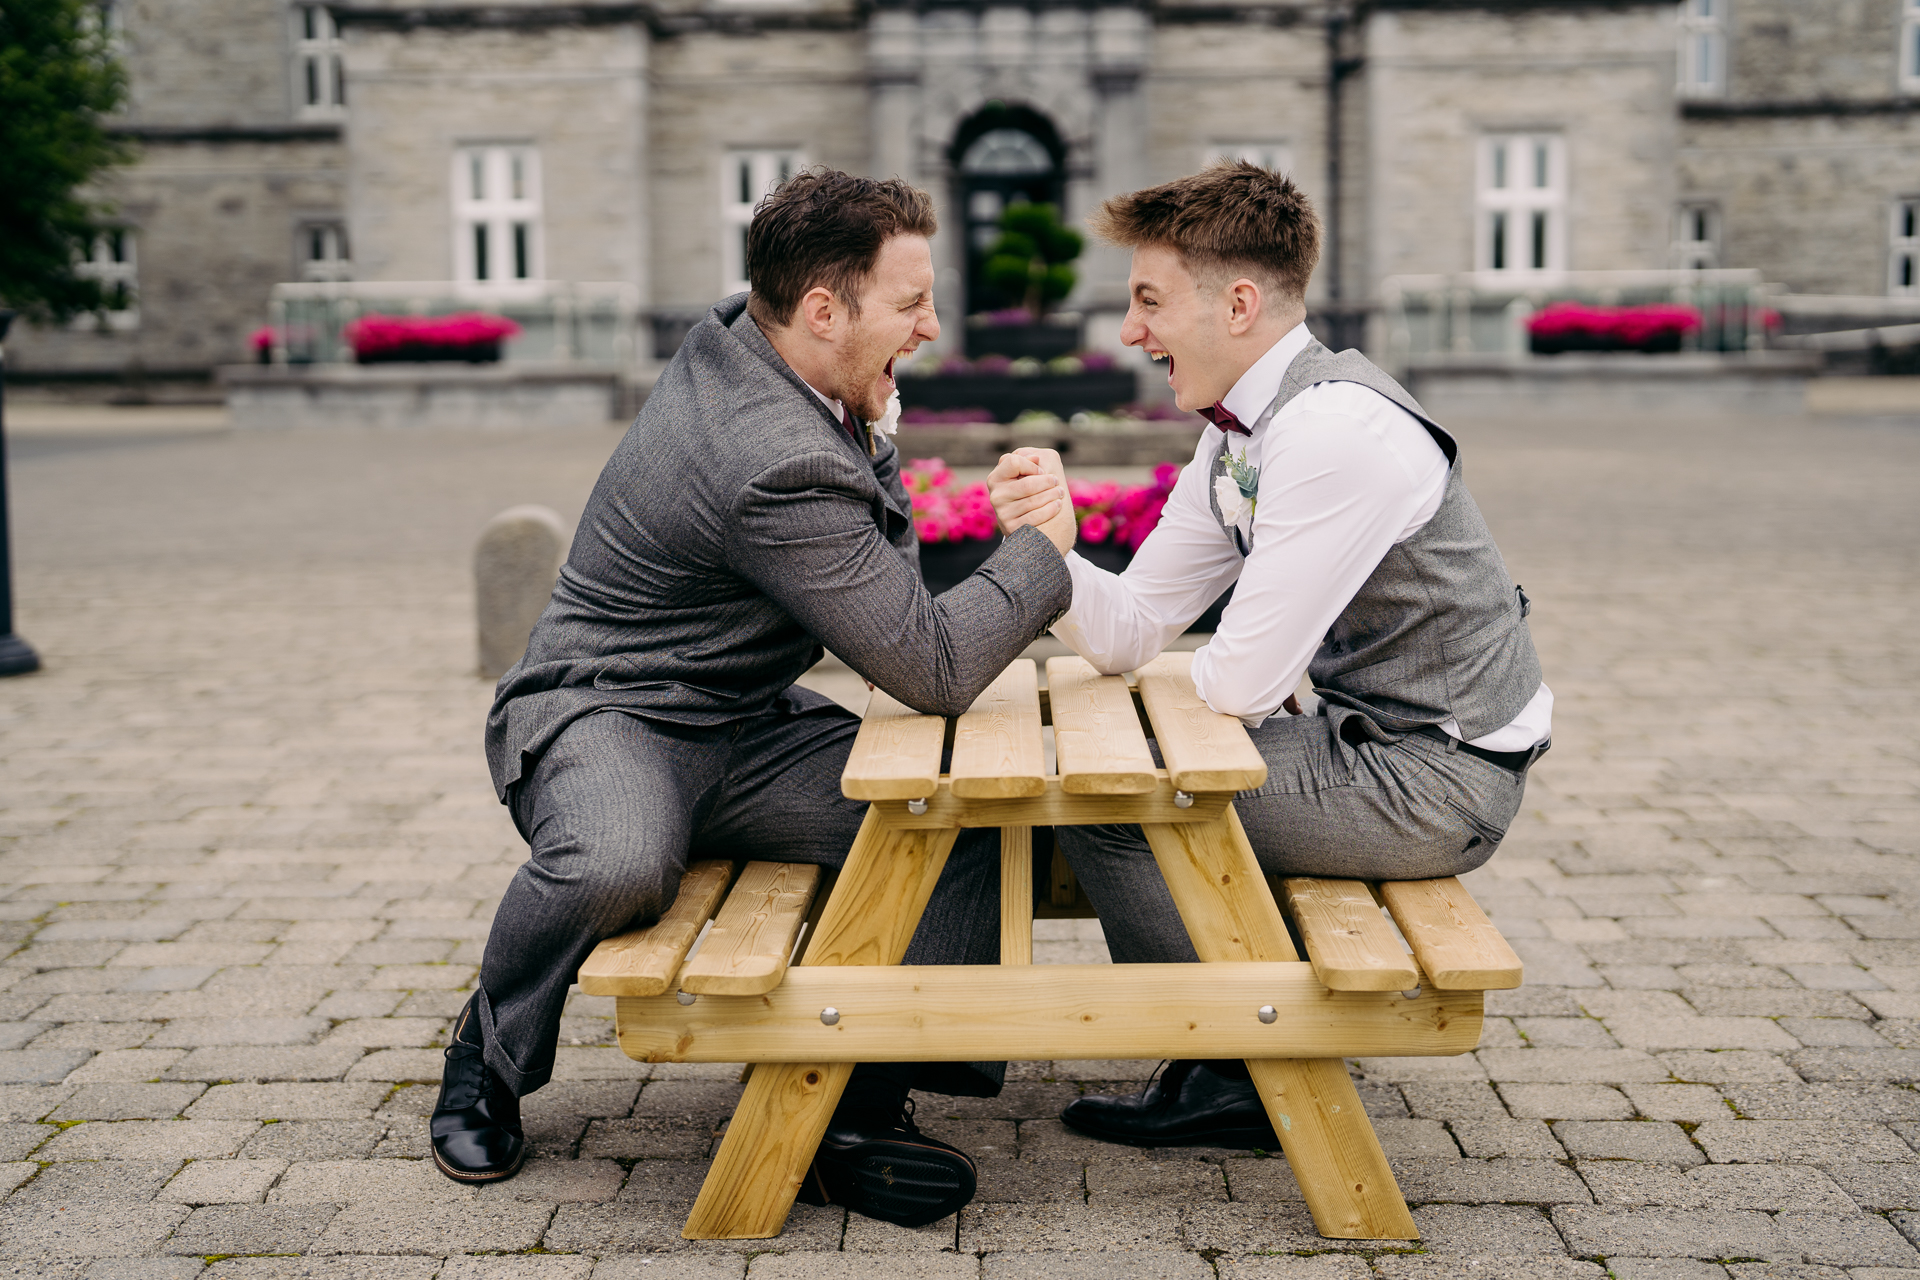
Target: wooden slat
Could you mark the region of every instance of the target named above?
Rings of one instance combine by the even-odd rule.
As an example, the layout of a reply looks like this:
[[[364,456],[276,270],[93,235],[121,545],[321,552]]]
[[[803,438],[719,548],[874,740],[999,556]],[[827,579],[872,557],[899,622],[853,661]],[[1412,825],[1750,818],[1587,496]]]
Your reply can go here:
[[[1140,696],[1153,726],[1155,737],[1175,787],[1186,792],[1239,791],[1257,788],[1267,780],[1267,766],[1238,718],[1215,712],[1196,694],[1191,674],[1192,653],[1168,651],[1141,668],[1136,674]]]
[[[1044,794],[1030,798],[970,800],[954,796],[945,781],[928,798],[927,811],[913,815],[905,801],[874,802],[889,826],[901,829],[953,827],[1003,827],[1009,825],[1084,825],[1089,824],[1190,822],[1218,816],[1232,800],[1232,794],[1223,792],[1196,795],[1190,808],[1178,807],[1173,786],[1164,771],[1156,771],[1154,787],[1142,793],[1129,795],[1068,794],[1063,779],[1049,777]]]
[[[1081,657],[1049,658],[1047,668],[1058,772],[1063,790],[1073,795],[1134,795],[1154,790],[1158,773],[1136,715],[1130,691],[1122,677],[1101,675]]]
[[[695,994],[756,995],[778,986],[787,971],[788,961],[819,884],[822,870],[815,864],[749,862],[714,919],[713,928],[698,954],[683,967],[678,988]]]
[[[766,1238],[779,1234],[827,1124],[852,1072],[851,1060],[766,1064],[753,1071],[681,1234],[687,1239]],[[788,976],[817,963],[898,965],[957,836],[957,830],[903,832],[889,829],[870,808],[842,869],[805,959]],[[768,999],[761,997],[702,997],[690,1008]],[[733,1060],[760,1056],[749,1050]]]
[[[1418,971],[1388,924],[1367,885],[1362,881],[1298,878],[1283,881],[1283,896],[1288,910],[1303,938],[1316,973],[1329,989],[1345,991],[1404,991],[1420,986]]]
[[[953,794],[965,798],[1006,798],[1039,796],[1046,788],[1046,776],[1036,666],[1032,659],[1016,659],[975,701],[969,710],[957,719],[950,775]]]
[[[1079,896],[1079,889],[1076,874],[1057,841],[1051,854],[1048,880],[1048,905],[1059,908],[1071,908]]]
[[[1379,891],[1430,983],[1443,990],[1482,990],[1518,988],[1522,983],[1523,963],[1456,877],[1417,881],[1382,881]]]
[[[1419,1234],[1340,1056],[1247,1059],[1248,1067],[1320,1233],[1332,1238],[1417,1239]],[[1201,960],[1217,963],[1251,960],[1296,960],[1296,953],[1236,813],[1229,807],[1216,821],[1202,824],[1142,827]],[[1378,994],[1328,992],[1328,1000],[1383,998]],[[1283,1039],[1288,1053],[1318,1052]],[[1274,1025],[1289,1028],[1285,1015]]]
[[[689,949],[722,900],[734,872],[731,862],[704,860],[691,863],[682,877],[677,899],[653,926],[602,940],[579,969],[578,980],[586,995],[649,996],[669,991]]]
[[[1001,882],[1000,909],[1001,930],[1000,961],[1002,965],[1031,965],[1033,944],[1032,827],[1003,827],[1000,833]]]
[[[930,795],[939,779],[945,724],[943,717],[922,715],[877,689],[873,692],[842,776],[842,792],[849,798],[861,800],[906,800]]]
[[[814,1061],[830,1060],[955,1061],[987,1052],[1013,1060],[1268,1057],[1280,1052],[1330,1057],[1454,1055],[1474,1049],[1482,1028],[1482,996],[1472,992],[1328,992],[1307,963],[1214,963],[1202,971],[1183,964],[794,967],[779,988],[758,997],[706,997],[684,1007],[671,995],[620,1002],[618,1021],[622,1049],[648,1061]],[[1260,1022],[1257,1010],[1271,1004],[1280,1016],[1272,1025]],[[830,1005],[840,1014],[834,1027],[822,1025],[819,1012]]]

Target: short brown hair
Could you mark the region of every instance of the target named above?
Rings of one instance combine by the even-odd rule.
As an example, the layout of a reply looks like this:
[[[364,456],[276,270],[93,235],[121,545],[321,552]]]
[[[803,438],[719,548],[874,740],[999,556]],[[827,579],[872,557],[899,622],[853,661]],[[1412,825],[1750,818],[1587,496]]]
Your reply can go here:
[[[1095,234],[1126,249],[1156,244],[1176,249],[1204,282],[1223,275],[1230,279],[1240,274],[1264,278],[1287,295],[1302,299],[1320,253],[1320,222],[1309,201],[1289,177],[1245,161],[1219,161],[1197,174],[1107,200],[1088,220]]]
[[[938,228],[932,200],[926,193],[897,178],[880,181],[820,167],[802,171],[780,185],[760,203],[746,233],[745,264],[751,292],[748,311],[763,326],[785,328],[807,291],[824,285],[858,314],[860,290],[888,239],[905,234],[933,237]]]

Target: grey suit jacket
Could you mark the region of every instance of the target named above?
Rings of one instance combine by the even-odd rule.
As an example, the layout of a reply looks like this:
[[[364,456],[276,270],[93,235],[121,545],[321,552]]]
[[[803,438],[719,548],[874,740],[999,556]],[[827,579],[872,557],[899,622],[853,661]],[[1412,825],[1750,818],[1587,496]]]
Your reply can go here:
[[[958,714],[1071,604],[1071,586],[1064,560],[1046,537],[1030,527],[1015,531],[977,573],[940,597],[929,596],[919,577],[917,544],[896,450],[887,442],[870,458],[747,318],[744,293],[724,300],[688,336],[602,472],[585,509],[550,603],[533,629],[525,656],[501,678],[487,724],[485,749],[501,797],[569,723],[608,707],[679,725],[716,725],[761,713],[829,648],[875,685],[924,713]]]

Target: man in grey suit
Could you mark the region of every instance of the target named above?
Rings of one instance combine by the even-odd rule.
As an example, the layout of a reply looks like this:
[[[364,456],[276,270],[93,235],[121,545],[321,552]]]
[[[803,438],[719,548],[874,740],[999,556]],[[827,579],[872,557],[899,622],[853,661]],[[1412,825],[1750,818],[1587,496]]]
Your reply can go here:
[[[517,1100],[550,1079],[563,1003],[581,961],[603,937],[654,920],[673,901],[689,858],[711,856],[841,864],[866,808],[839,792],[858,718],[794,683],[829,648],[879,688],[925,713],[958,714],[1069,605],[1070,510],[1042,509],[965,582],[935,599],[924,589],[896,448],[876,427],[888,415],[894,361],[938,336],[929,241],[936,224],[928,196],[906,185],[816,170],[796,176],[764,201],[746,235],[750,293],[723,300],[688,336],[595,484],[550,603],[532,631],[525,657],[500,680],[485,737],[492,778],[532,851],[498,906],[475,993],[457,1024],[432,1132],[435,1161],[447,1176],[470,1184],[513,1176],[526,1153]],[[801,1195],[911,1226],[939,1219],[971,1199],[975,1170],[964,1153],[919,1134],[910,1120],[909,1087],[991,1097],[1005,1064],[862,1065],[835,1115]],[[910,964],[990,963],[997,957],[997,846],[992,832],[967,833],[955,847],[905,959]]]

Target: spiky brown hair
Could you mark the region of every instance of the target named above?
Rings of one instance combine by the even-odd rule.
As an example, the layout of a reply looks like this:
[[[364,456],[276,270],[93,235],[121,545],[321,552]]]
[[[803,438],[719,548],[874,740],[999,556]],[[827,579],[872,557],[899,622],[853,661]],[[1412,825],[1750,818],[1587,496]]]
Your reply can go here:
[[[1290,298],[1302,299],[1320,252],[1320,222],[1309,201],[1289,177],[1245,161],[1222,161],[1188,177],[1109,199],[1088,219],[1091,230],[1099,237],[1126,249],[1155,244],[1177,250],[1203,284],[1219,288],[1242,274],[1271,285]]]

